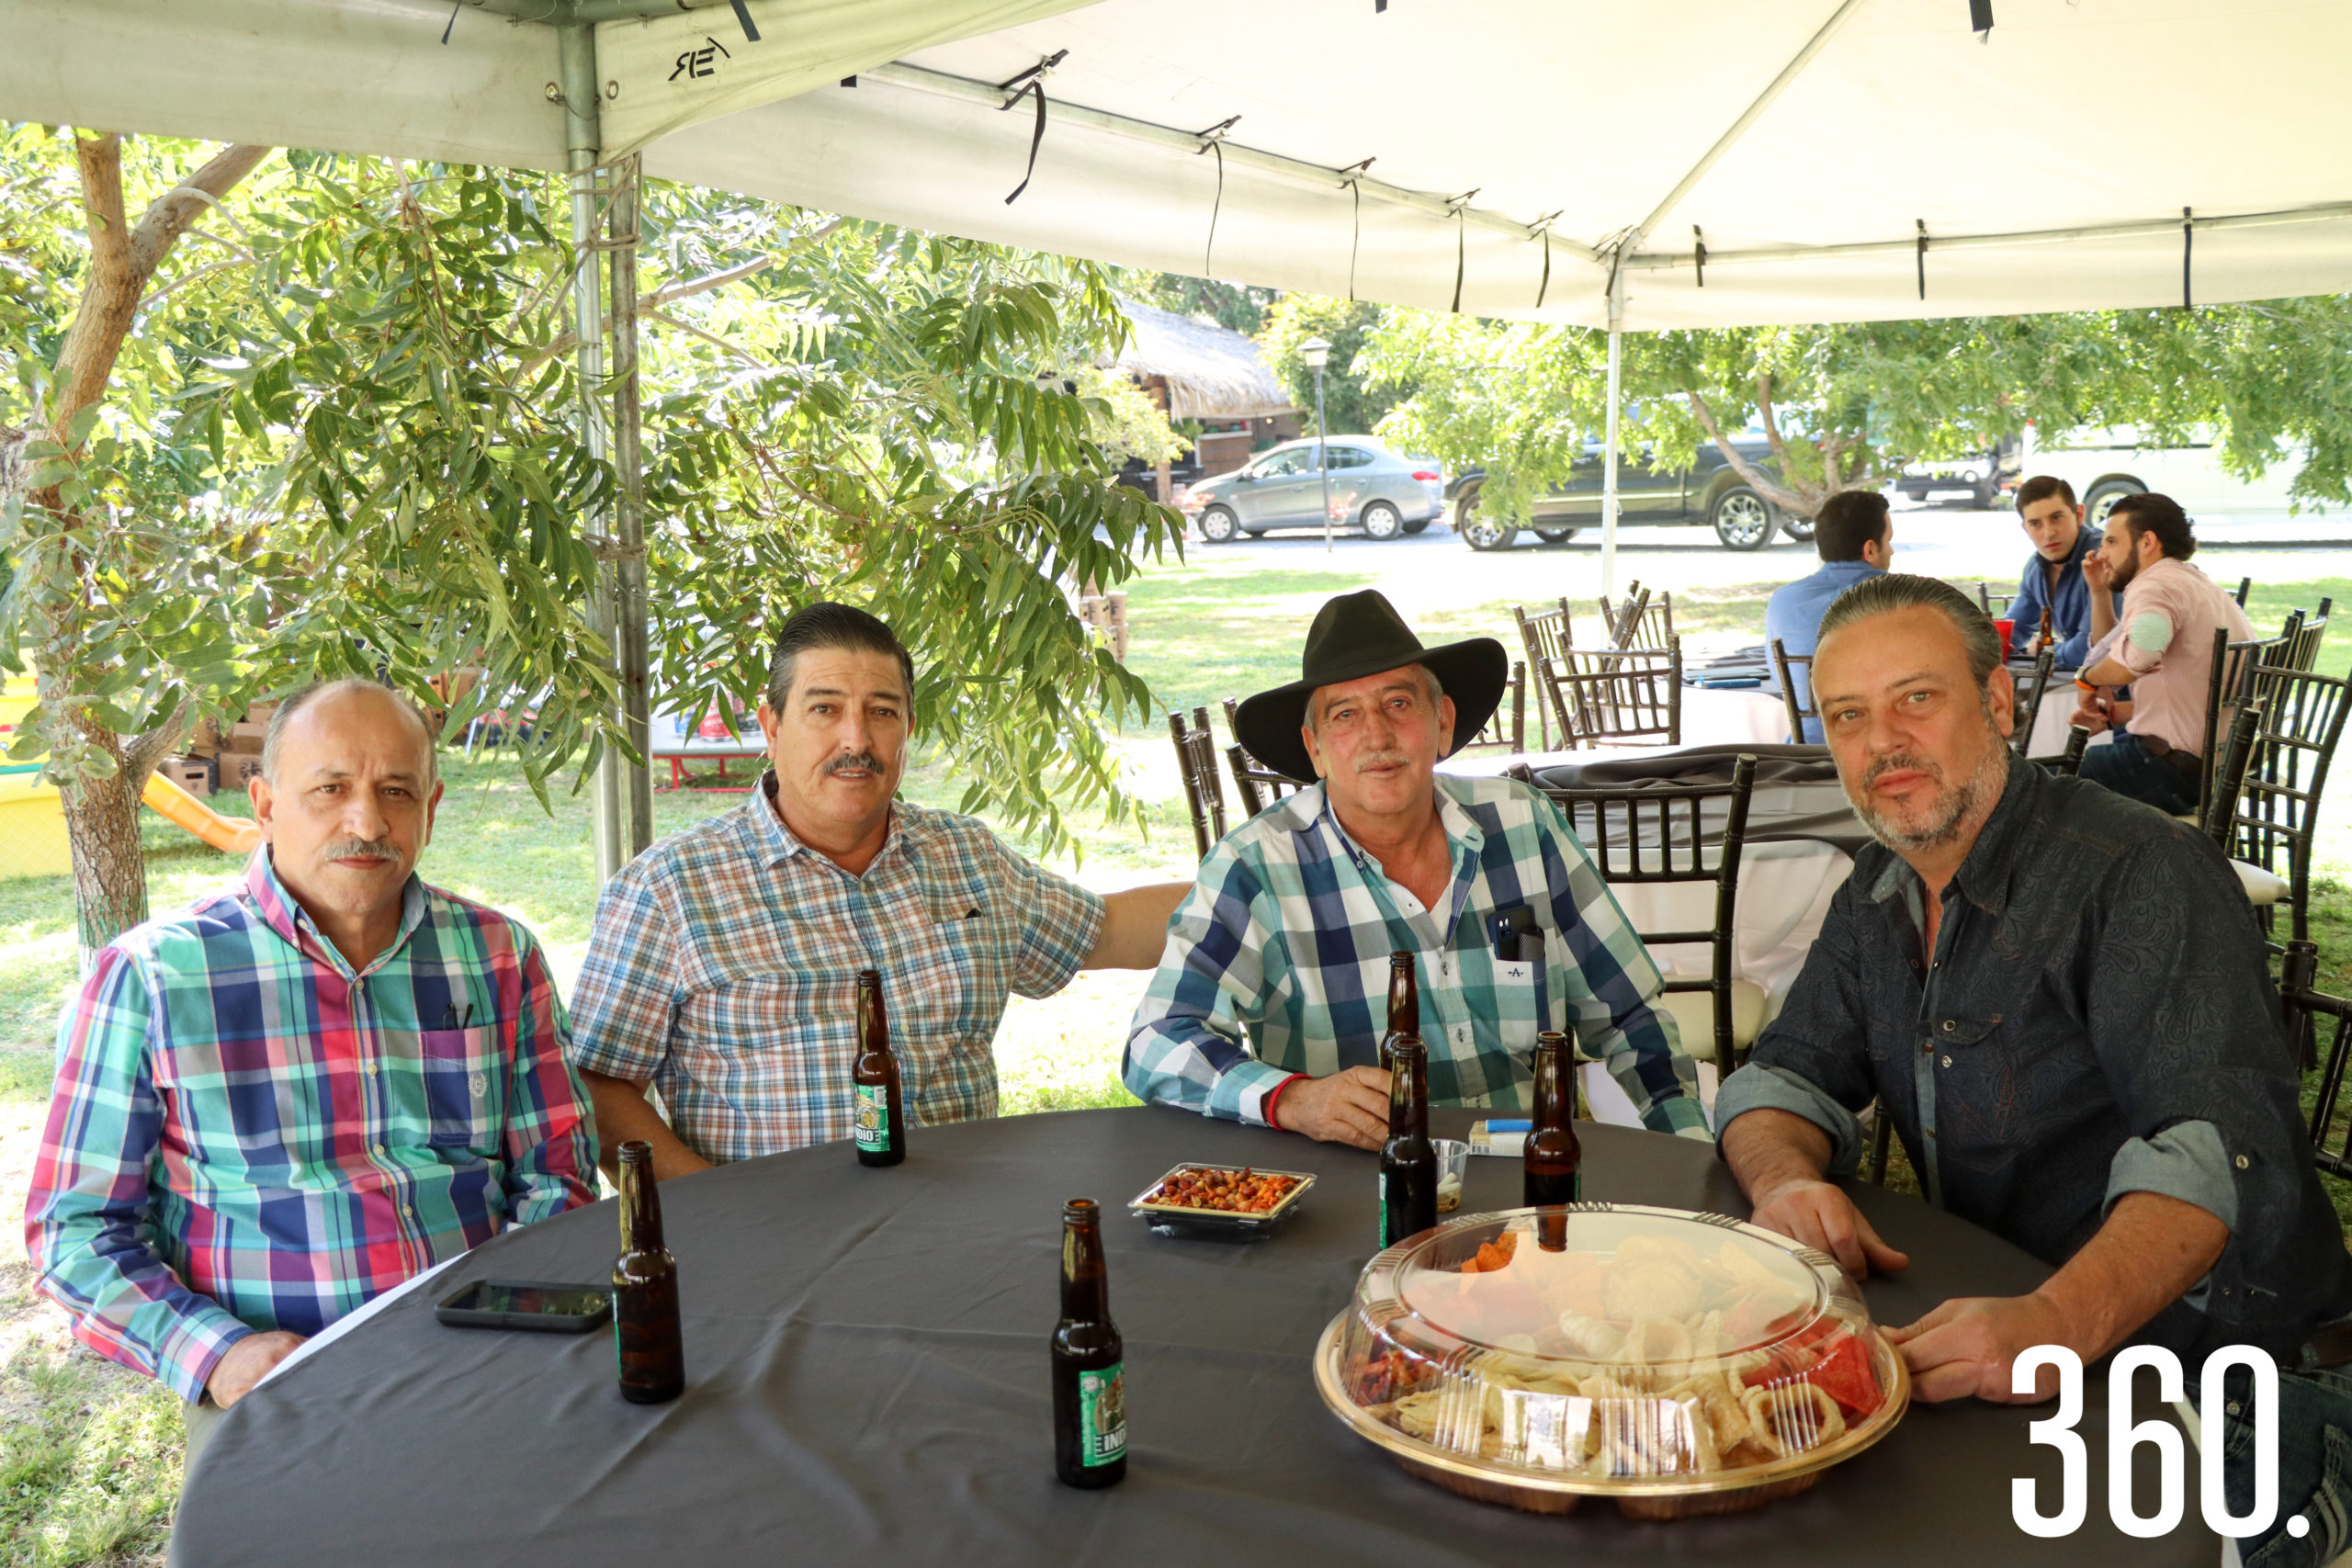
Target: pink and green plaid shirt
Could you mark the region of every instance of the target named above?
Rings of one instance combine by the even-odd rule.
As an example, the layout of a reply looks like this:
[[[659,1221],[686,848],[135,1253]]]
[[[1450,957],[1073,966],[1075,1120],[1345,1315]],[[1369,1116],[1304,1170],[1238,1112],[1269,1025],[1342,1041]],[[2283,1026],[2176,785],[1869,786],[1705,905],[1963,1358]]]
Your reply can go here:
[[[356,974],[277,881],[265,849],[241,886],[128,931],[104,951],[61,1024],[54,1094],[29,1188],[26,1236],[40,1289],[68,1311],[77,1337],[105,1356],[153,1375],[193,1402],[230,1345],[258,1329],[313,1334],[379,1293],[499,1232],[592,1201],[596,1146],[591,1108],[564,1055],[566,1018],[535,938],[518,922],[410,878],[398,938]]]
[[[993,1041],[1010,993],[1042,998],[1067,985],[1091,949],[1106,917],[1101,897],[1019,857],[975,818],[896,801],[883,850],[855,876],[794,839],[776,816],[769,774],[744,805],[654,845],[605,886],[573,1003],[573,1059],[579,1067],[658,1087],[679,1139],[707,1160],[732,1161],[852,1135],[856,972],[879,970],[910,1121],[929,1125],[995,1115],[999,1096]]]

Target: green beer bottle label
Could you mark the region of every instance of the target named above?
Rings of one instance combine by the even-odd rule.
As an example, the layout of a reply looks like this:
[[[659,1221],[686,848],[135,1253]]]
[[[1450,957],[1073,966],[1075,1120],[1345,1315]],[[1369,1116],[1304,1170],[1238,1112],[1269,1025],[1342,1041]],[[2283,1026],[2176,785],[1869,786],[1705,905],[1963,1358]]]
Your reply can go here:
[[[854,1141],[859,1151],[888,1152],[890,1134],[886,1086],[859,1084],[854,1086],[855,1100]]]
[[[1080,1407],[1080,1453],[1081,1465],[1090,1467],[1110,1463],[1124,1456],[1126,1445],[1122,1363],[1103,1371],[1080,1372],[1079,1382]]]
[[[1384,1251],[1394,1244],[1390,1233],[1390,1216],[1389,1213],[1386,1173],[1384,1169],[1378,1173],[1378,1200],[1377,1204],[1378,1248]]]

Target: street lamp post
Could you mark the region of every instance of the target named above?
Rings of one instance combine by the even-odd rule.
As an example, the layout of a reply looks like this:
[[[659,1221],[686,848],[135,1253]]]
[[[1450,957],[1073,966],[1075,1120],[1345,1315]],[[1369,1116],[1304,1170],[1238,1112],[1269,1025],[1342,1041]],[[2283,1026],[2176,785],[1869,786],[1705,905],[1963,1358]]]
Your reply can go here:
[[[1315,371],[1317,434],[1317,460],[1321,481],[1322,518],[1328,555],[1334,549],[1328,467],[1323,389],[1325,367],[1332,345],[1318,336],[1308,339],[1299,346],[1305,364]]]

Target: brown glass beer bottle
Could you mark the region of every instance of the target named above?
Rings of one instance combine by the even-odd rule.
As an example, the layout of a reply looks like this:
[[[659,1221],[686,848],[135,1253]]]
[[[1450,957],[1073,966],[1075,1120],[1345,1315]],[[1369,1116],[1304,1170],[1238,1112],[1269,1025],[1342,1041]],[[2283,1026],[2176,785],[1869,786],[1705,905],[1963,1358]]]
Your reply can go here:
[[[1126,1427],[1124,1405],[1123,1340],[1108,1311],[1106,1269],[1101,1237],[1099,1206],[1092,1199],[1072,1199],[1064,1205],[1061,1263],[1061,1316],[1051,1338],[1052,1388],[1057,1478],[1074,1487],[1095,1490],[1123,1480],[1126,1466]]]
[[[1533,1059],[1533,1101],[1531,1128],[1523,1143],[1523,1202],[1529,1206],[1566,1205],[1580,1200],[1580,1143],[1574,1126],[1575,1089],[1573,1050],[1566,1034],[1547,1031],[1539,1034]]]
[[[1379,1065],[1384,1070],[1392,1070],[1393,1043],[1401,1035],[1419,1035],[1418,991],[1414,954],[1401,949],[1391,953],[1386,1030],[1378,1046]]]
[[[1427,1055],[1425,1043],[1418,1034],[1405,1034],[1395,1041],[1391,1071],[1389,1136],[1381,1148],[1379,1170],[1380,1246],[1383,1249],[1437,1224],[1438,1160],[1427,1129]]]
[[[878,971],[862,970],[857,976],[858,1051],[852,1072],[854,1100],[854,1141],[858,1161],[865,1166],[892,1166],[903,1161],[907,1150],[899,1072],[890,1046],[888,1025]]]
[[[652,1404],[673,1399],[684,1390],[684,1377],[676,1265],[665,1246],[650,1145],[642,1141],[623,1142],[618,1150],[619,1203],[622,1250],[613,1271],[614,1321],[620,1393],[629,1402]]]

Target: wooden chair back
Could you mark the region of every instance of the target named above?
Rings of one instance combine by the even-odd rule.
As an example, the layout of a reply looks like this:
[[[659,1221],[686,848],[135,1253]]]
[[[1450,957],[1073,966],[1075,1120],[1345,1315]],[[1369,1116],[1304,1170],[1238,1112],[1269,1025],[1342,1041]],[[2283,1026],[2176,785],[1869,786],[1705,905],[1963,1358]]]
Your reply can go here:
[[[1812,656],[1788,654],[1782,639],[1775,637],[1770,644],[1774,673],[1780,688],[1788,720],[1792,743],[1806,743],[1804,720],[1818,718],[1818,710],[1813,704],[1809,671]],[[1804,694],[1799,697],[1795,675],[1802,671],[1805,677]]]
[[[2289,1044],[2301,1060],[2313,1060],[2317,1031],[2325,1027],[2329,1040],[2307,1129],[2318,1169],[2338,1177],[2352,1177],[2352,1128],[2339,1134],[2336,1125],[2347,1058],[2352,1060],[2352,1000],[2319,992],[2316,987],[2318,958],[2316,944],[2299,937],[2286,943],[2279,990]]]
[[[1594,746],[1606,742],[1646,741],[1680,745],[1681,658],[1678,637],[1663,650],[1613,649],[1568,650],[1550,661],[1536,680],[1566,748]]]
[[[2287,878],[2294,941],[2308,938],[2309,896],[2318,811],[2334,755],[2352,710],[2352,682],[2284,666],[2256,664],[2250,671],[2249,703],[2261,713],[2252,740],[2252,755],[2241,788],[2226,800],[2216,791],[2213,812],[2228,811],[2231,819],[2221,840],[2230,854]]]
[[[1719,1072],[1727,1076],[1736,1066],[1732,989],[1739,869],[1758,760],[1745,753],[1736,758],[1730,784],[1664,785],[1620,790],[1535,786],[1563,810],[1605,882],[1612,884],[1713,883],[1717,890],[1713,926],[1700,931],[1636,931],[1646,945],[1710,944],[1712,963],[1709,977],[1667,977],[1664,991],[1710,991],[1713,1003],[1714,1059]],[[1710,838],[1706,817],[1713,803],[1722,803],[1725,812],[1721,838]],[[1516,775],[1533,782],[1523,769]]]
[[[1301,787],[1300,783],[1265,766],[1236,740],[1224,750],[1245,817],[1255,817],[1269,806]],[[1230,731],[1238,735],[1234,723],[1238,708],[1238,700],[1228,697],[1221,701]]]
[[[1510,681],[1502,702],[1478,732],[1460,750],[1501,750],[1516,754],[1526,750],[1524,744],[1524,720],[1526,716],[1527,666],[1523,660],[1512,661]]]
[[[1194,708],[1190,727],[1181,712],[1167,715],[1199,856],[1204,860],[1227,831],[1224,801],[1206,708]]]
[[[2012,750],[2020,757],[2027,755],[2039,713],[2054,678],[2055,649],[2051,647],[2043,649],[2037,657],[2031,671],[2024,677],[2016,681],[2017,694],[2013,716]]]

